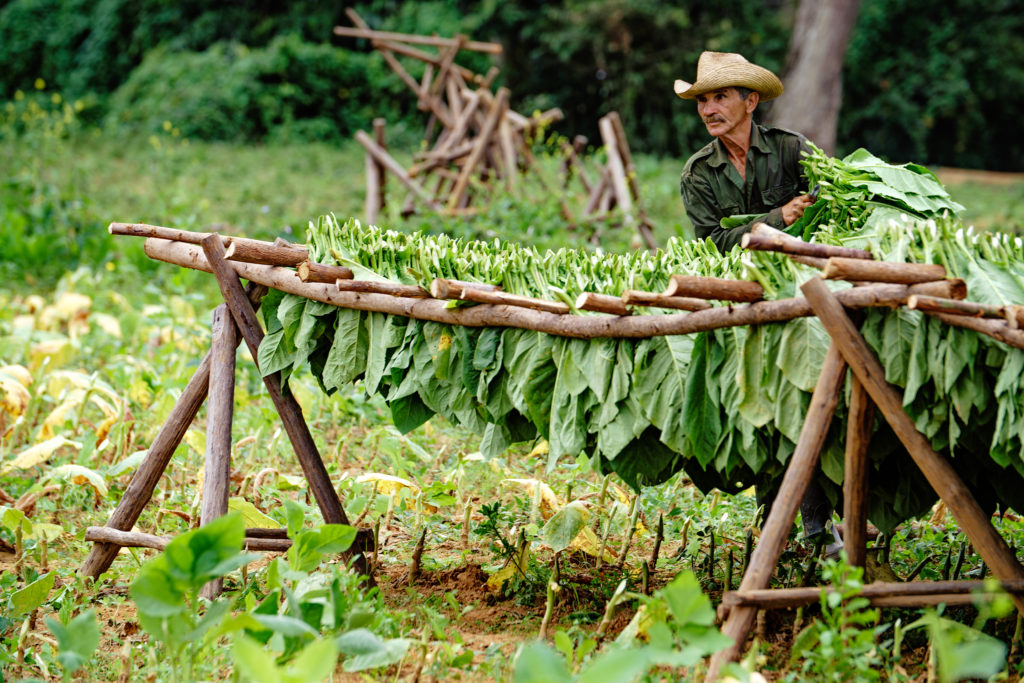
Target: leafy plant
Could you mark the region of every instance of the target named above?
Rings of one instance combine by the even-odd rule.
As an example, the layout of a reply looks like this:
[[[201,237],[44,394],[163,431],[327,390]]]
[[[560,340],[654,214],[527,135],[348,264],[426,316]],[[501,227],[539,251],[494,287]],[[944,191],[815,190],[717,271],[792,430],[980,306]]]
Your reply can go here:
[[[58,647],[57,659],[62,669],[62,679],[65,683],[71,679],[72,674],[84,666],[89,660],[99,645],[100,639],[100,633],[93,610],[88,610],[65,622],[50,618],[45,619],[47,626],[57,639]]]

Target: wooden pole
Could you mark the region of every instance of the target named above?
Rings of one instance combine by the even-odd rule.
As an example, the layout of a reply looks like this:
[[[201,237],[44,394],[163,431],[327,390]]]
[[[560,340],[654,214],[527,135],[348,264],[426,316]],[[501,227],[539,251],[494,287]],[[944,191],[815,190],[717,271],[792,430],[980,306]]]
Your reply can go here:
[[[349,17],[359,28],[335,26],[333,30],[335,35],[346,37],[364,38],[376,41],[393,41],[439,47],[449,47],[457,43],[457,39],[382,31],[370,29],[366,23],[350,8],[345,10]],[[492,54],[501,54],[503,50],[500,43],[469,41],[463,41],[462,48],[467,50]]]
[[[430,298],[430,292],[421,287],[413,285],[405,285],[397,283],[376,281],[340,279],[335,282],[337,289],[343,292],[377,294],[403,298]]]
[[[874,405],[861,383],[853,377],[847,427],[843,489],[844,493],[844,506],[843,510],[844,528],[843,541],[849,564],[853,566],[864,567],[866,560],[866,541],[868,478],[868,450],[874,415]]]
[[[632,290],[625,290],[621,296],[622,304],[629,306],[649,306],[691,311],[705,310],[713,307],[705,300],[699,298],[667,295],[663,293]]]
[[[555,335],[576,338],[643,338],[672,334],[686,334],[736,326],[780,322],[813,315],[806,298],[796,298],[759,302],[747,305],[718,306],[691,313],[658,315],[611,316],[565,316],[511,306],[479,306],[456,309],[448,309],[445,302],[414,295],[425,290],[395,283],[368,283],[359,286],[385,286],[408,289],[410,293],[403,297],[384,294],[343,291],[332,285],[301,282],[295,270],[235,262],[233,267],[240,277],[313,300],[351,309],[374,311],[418,319],[470,327],[500,326],[535,330]],[[836,293],[844,305],[853,308],[894,307],[904,304],[908,296],[923,286],[931,292],[941,289],[951,292],[959,282],[948,280],[911,286],[886,284],[850,288]],[[210,267],[202,251],[191,245],[150,238],[145,245],[145,252],[153,259],[210,272]],[[352,286],[364,281],[339,280],[340,284]],[[970,323],[997,322],[960,317]],[[1024,337],[1024,331],[1007,330]]]
[[[228,260],[269,265],[294,266],[308,258],[308,249],[303,245],[291,245],[283,246],[275,243],[235,236],[221,235]],[[145,224],[111,223],[108,227],[109,234],[159,238],[199,245],[204,238],[213,233],[204,233],[181,230]]]
[[[607,167],[610,171],[611,185],[615,199],[620,209],[627,214],[633,210],[632,201],[627,188],[626,174],[620,149],[611,119],[607,115],[599,119],[599,129],[607,154]]]
[[[350,267],[345,266],[329,265],[312,262],[307,260],[299,264],[296,269],[297,274],[302,282],[333,283],[340,279],[345,280],[349,280],[353,278],[353,272]]]
[[[669,285],[665,292],[666,296],[680,296],[739,302],[750,302],[757,301],[763,298],[763,288],[758,282],[675,274],[671,276]]]
[[[918,598],[935,597],[945,599],[955,596],[970,598],[985,589],[985,582],[978,580],[962,581],[915,581],[903,583],[879,582],[864,585],[857,596],[867,598],[875,604],[874,600],[890,600],[894,598]],[[791,608],[813,604],[819,602],[823,590],[833,592],[833,587],[800,587],[784,589],[769,589],[727,592],[723,595],[722,606],[727,610],[740,606],[753,607],[761,609],[776,609]],[[1024,582],[1012,580],[1002,582],[1002,589],[1011,594],[1024,594]],[[879,606],[893,606],[888,604]]]
[[[870,251],[858,249],[808,242],[771,227],[763,223],[756,223],[750,231],[743,235],[741,244],[744,249],[772,251],[794,255],[823,258],[842,257],[872,260],[873,256]]]
[[[502,116],[507,109],[509,93],[507,88],[502,87],[498,91],[489,109],[483,126],[475,141],[474,147],[466,161],[448,199],[447,209],[453,209],[458,208],[463,197],[468,188],[469,181],[488,146],[491,138]]]
[[[577,309],[611,314],[616,315],[631,315],[631,310],[622,301],[621,297],[589,292],[585,292],[580,294],[575,303]]]
[[[236,328],[226,307],[218,306],[214,312],[212,327],[212,344],[205,461],[200,523],[205,525],[227,513],[229,496],[236,351],[239,342]],[[216,579],[206,584],[202,591],[203,597],[213,600],[223,591],[223,579]]]
[[[930,315],[950,325],[966,328],[985,334],[1001,342],[1013,347],[1024,349],[1024,329],[1015,328],[1004,322],[992,319],[984,319],[960,315],[952,315],[945,313],[927,313]]]
[[[970,316],[982,318],[990,318],[1006,320],[1009,314],[1006,306],[998,306],[974,302],[921,295],[913,295],[908,298],[907,307],[912,310],[919,310],[929,313],[946,313],[952,315]]]
[[[174,452],[207,396],[210,377],[212,352],[205,356],[149,447],[146,455],[107,522],[106,527],[117,531],[128,532],[135,524],[152,495]],[[98,541],[93,547],[79,570],[85,576],[96,578],[110,567],[118,552],[118,545]],[[250,282],[246,290],[248,300],[258,304],[266,292],[266,287]]]
[[[822,275],[827,279],[838,279],[851,281],[897,283],[909,284],[940,280],[946,277],[945,267],[935,264],[901,263],[866,260],[858,258],[830,257]]]
[[[299,405],[292,394],[283,392],[279,372],[264,376],[264,382],[291,442],[294,450],[326,523],[331,524],[348,524],[349,522],[304,419]],[[214,236],[203,240],[203,249],[208,262],[217,278],[222,294],[236,324],[255,362],[263,333],[252,306],[244,296],[237,273],[223,257],[223,246]],[[365,556],[360,554],[353,558],[354,570],[372,580]],[[352,551],[342,553],[345,558],[352,558]]]
[[[997,532],[951,464],[934,450],[926,437],[919,432],[903,408],[902,399],[897,390],[885,381],[884,369],[848,317],[841,304],[819,276],[806,282],[801,288],[815,312],[852,369],[930,484],[952,513],[974,547],[1000,580],[1024,580],[1024,570],[1004,540]],[[1014,604],[1024,614],[1024,597],[1014,596]]]
[[[434,210],[440,210],[440,205],[427,193],[425,189],[408,176],[405,170],[388,153],[381,148],[364,131],[360,130],[355,133],[356,140],[380,163],[399,179],[420,200]]]
[[[833,341],[826,355],[795,450],[786,469],[783,480],[739,588],[741,592],[767,588],[795,519],[799,506],[817,467],[820,454],[843,386],[847,366]],[[706,679],[707,683],[715,683],[723,666],[739,656],[756,614],[756,608],[740,606],[731,610],[721,630],[723,634],[733,639],[733,644],[712,656]]]

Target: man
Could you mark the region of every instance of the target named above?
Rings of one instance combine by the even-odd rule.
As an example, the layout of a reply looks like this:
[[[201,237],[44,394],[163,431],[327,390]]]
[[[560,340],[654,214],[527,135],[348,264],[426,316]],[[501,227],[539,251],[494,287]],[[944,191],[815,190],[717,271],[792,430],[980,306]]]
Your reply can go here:
[[[699,58],[696,81],[692,84],[677,79],[674,92],[682,99],[696,99],[698,112],[708,131],[715,139],[689,159],[681,175],[680,191],[689,217],[699,240],[710,237],[721,252],[729,251],[755,223],[763,222],[780,230],[794,223],[813,202],[810,196],[800,193],[806,184],[800,160],[802,151],[809,151],[805,137],[787,130],[754,124],[752,116],[759,102],[777,97],[783,90],[782,83],[772,72],[749,62],[739,54],[704,51]],[[806,537],[820,537],[832,513],[832,507],[820,485],[812,480],[800,508]],[[742,214],[753,215],[743,226],[723,229],[721,218]],[[759,492],[758,500],[770,508],[775,492]]]
[[[675,92],[680,98],[696,100],[698,112],[708,131],[715,139],[691,157],[682,172],[679,189],[698,240],[710,237],[721,252],[729,251],[756,222],[763,222],[782,230],[797,220],[813,200],[800,192],[806,185],[800,161],[802,151],[809,151],[804,136],[786,130],[754,124],[752,116],[759,102],[777,97],[783,90],[782,84],[772,72],[749,62],[739,54],[704,51],[699,58],[695,83],[675,80]],[[722,228],[720,219],[739,214],[751,215],[752,219],[740,227]]]

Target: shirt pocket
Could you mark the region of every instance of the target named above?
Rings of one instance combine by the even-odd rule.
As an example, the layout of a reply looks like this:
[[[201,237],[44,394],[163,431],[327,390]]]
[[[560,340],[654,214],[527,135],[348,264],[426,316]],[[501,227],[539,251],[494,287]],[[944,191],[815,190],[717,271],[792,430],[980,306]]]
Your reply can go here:
[[[798,184],[791,182],[780,184],[768,187],[762,190],[762,200],[767,207],[776,208],[783,205],[795,197],[799,194]]]

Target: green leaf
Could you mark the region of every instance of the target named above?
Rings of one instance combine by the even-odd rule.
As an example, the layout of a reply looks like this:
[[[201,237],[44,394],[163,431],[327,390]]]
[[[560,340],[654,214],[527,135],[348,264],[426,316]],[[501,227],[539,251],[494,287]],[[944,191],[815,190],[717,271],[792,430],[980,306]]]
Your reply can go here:
[[[362,328],[360,311],[348,309],[339,309],[333,342],[323,369],[323,384],[329,389],[342,387],[355,379],[364,372],[366,365],[368,343]]]
[[[326,638],[312,643],[303,648],[290,662],[286,664],[282,673],[282,683],[307,683],[326,680],[331,677],[337,664],[338,652],[333,641]]]
[[[31,612],[46,602],[54,585],[56,574],[50,571],[10,595],[10,605],[12,612],[11,616],[20,616]]]
[[[92,656],[99,645],[100,639],[100,634],[94,612],[90,610],[86,610],[69,621],[66,625],[52,618],[48,618],[44,621],[58,641],[58,652],[57,659],[63,668],[66,681],[70,674],[83,666]]]
[[[232,650],[232,658],[238,671],[244,678],[261,683],[283,683],[283,679],[278,670],[275,660],[261,643],[240,632],[235,634]]]
[[[405,656],[412,641],[403,638],[384,640],[367,629],[359,628],[347,632],[339,636],[334,640],[334,644],[339,652],[344,656],[343,669],[347,672],[358,672],[392,665],[402,660]]]
[[[550,517],[541,532],[542,536],[555,553],[566,550],[586,524],[589,514],[581,501],[572,501],[560,509]]]
[[[526,645],[521,648],[515,658],[513,679],[513,683],[569,683],[573,680],[565,660],[549,646],[540,642],[534,642]]]
[[[394,424],[401,434],[407,434],[429,420],[435,413],[422,401],[418,395],[413,394],[391,401],[389,404]]]

